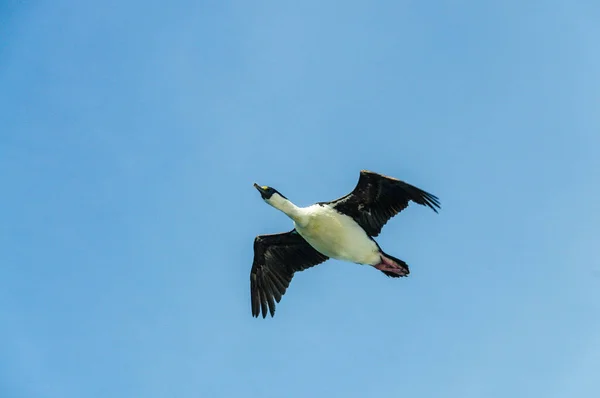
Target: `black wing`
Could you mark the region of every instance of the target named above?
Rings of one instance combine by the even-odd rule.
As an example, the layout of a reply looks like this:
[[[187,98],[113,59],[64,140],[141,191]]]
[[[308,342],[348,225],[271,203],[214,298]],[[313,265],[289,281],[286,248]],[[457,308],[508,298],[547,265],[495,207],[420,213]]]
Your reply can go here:
[[[440,208],[438,198],[433,195],[400,180],[362,169],[357,186],[350,194],[328,203],[339,211],[352,217],[370,236],[375,237],[380,233],[382,228],[389,220],[407,207],[410,201],[429,207],[437,213],[436,208]]]
[[[306,242],[295,229],[285,233],[256,236],[254,243],[254,259],[250,275],[251,300],[252,316],[259,317],[261,310],[264,319],[268,310],[273,318],[275,311],[275,302],[279,302],[289,285],[295,272],[303,270],[326,261],[328,257],[321,254]]]

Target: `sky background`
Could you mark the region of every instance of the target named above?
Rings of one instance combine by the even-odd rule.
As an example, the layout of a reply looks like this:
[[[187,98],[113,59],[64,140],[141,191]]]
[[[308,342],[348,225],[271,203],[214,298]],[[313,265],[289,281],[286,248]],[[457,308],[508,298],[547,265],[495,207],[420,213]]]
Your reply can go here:
[[[594,1],[301,1],[32,1],[0,0],[0,394],[3,398],[188,397],[507,397],[600,397],[600,53],[600,5]],[[389,222],[377,240],[385,251],[408,262],[411,277],[393,280],[370,268],[332,260],[295,276],[273,319],[250,316],[249,276],[255,235],[288,231],[292,221],[262,202],[252,183],[274,186],[299,206],[336,198],[352,190],[363,168],[400,178],[440,197],[441,214],[413,205]]]

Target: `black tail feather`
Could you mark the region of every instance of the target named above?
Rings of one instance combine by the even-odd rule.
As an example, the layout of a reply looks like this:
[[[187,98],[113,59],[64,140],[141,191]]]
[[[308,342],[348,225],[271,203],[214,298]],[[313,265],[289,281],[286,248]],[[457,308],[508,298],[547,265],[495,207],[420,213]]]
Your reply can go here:
[[[402,276],[388,271],[380,271],[389,277],[396,278],[398,278]]]

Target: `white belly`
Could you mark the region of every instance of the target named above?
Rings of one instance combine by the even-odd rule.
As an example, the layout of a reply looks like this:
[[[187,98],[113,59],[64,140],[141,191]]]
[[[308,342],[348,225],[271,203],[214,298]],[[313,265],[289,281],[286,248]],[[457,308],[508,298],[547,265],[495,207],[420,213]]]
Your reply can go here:
[[[350,217],[342,215],[329,207],[316,205],[309,207],[303,225],[295,224],[296,230],[311,246],[323,254],[331,258],[362,264],[376,264],[380,262],[379,249],[374,241],[369,238],[362,228]]]

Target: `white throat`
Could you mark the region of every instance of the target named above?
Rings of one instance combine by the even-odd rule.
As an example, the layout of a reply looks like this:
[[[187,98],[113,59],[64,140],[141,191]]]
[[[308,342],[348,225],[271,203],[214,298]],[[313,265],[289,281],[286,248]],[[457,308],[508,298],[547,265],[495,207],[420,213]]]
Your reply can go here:
[[[274,193],[266,202],[284,213],[294,221],[299,221],[300,215],[300,208],[295,205],[289,200],[284,198],[280,194]]]

